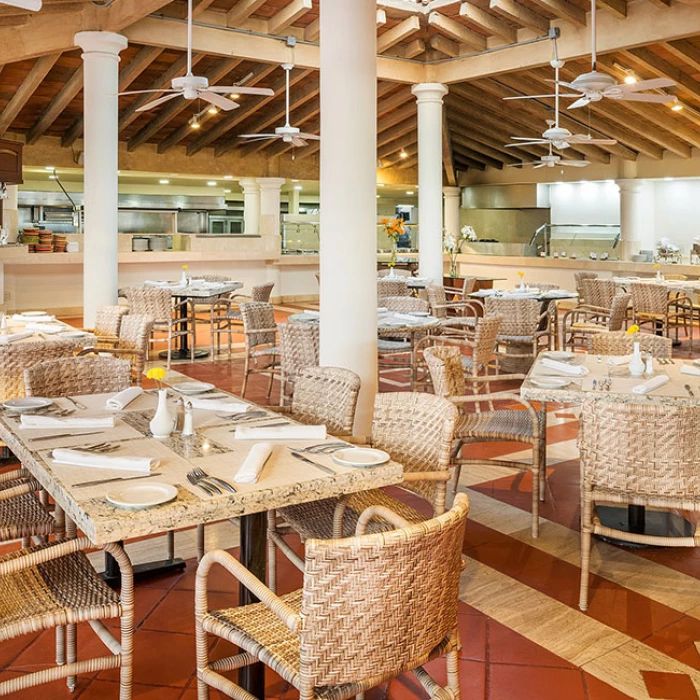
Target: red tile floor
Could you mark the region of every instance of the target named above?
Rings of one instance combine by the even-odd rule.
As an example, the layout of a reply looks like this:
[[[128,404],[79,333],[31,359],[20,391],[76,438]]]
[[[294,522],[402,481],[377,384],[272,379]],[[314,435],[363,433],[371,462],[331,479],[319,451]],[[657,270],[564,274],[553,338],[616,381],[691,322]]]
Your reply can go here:
[[[460,671],[463,698],[478,700],[612,700],[624,698],[664,698],[668,700],[698,700],[700,695],[700,557],[694,549],[624,549],[597,542],[594,548],[589,612],[581,613],[577,606],[579,578],[578,556],[579,468],[576,447],[577,424],[575,407],[549,406],[547,502],[542,505],[541,537],[532,541],[529,525],[531,479],[527,473],[489,468],[464,470],[459,488],[471,496],[470,520],[464,545],[467,564],[463,577],[459,619],[461,636]],[[136,594],[137,613],[134,696],[146,700],[195,700],[193,613],[193,593],[196,562],[189,559],[186,572],[138,584]],[[0,679],[39,668],[54,657],[51,631],[0,644]],[[241,387],[242,361],[228,358],[177,365],[176,369],[196,379],[211,381],[236,393]],[[116,672],[109,671],[81,677],[73,697],[89,700],[117,697]],[[406,700],[428,697],[413,676],[405,675],[368,693],[368,698]],[[212,604],[225,607],[236,603],[236,588],[220,569],[212,576]],[[16,698],[66,699],[70,695],[63,681],[16,694]],[[293,698],[297,694],[274,673],[267,671],[267,698]],[[300,574],[280,557],[280,589],[284,592],[299,585]],[[406,390],[405,378],[399,371],[382,376],[381,390]],[[262,376],[251,379],[249,398],[265,403],[266,382]],[[89,628],[80,635],[80,652],[89,653],[98,647]],[[498,445],[498,454],[521,453],[518,445]],[[444,676],[444,664],[439,660],[430,665],[438,679]],[[217,643],[214,654],[229,652],[224,643]],[[280,309],[280,320],[292,308]],[[223,697],[213,690],[211,698]]]

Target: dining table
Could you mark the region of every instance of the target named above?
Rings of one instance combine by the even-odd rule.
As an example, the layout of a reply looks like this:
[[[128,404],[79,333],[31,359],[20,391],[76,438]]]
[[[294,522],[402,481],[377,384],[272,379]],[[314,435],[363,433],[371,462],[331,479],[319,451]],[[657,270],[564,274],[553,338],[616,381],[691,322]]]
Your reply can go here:
[[[158,287],[168,289],[173,297],[177,300],[177,308],[178,318],[182,320],[183,327],[190,323],[187,312],[189,304],[183,302],[200,302],[233,292],[243,287],[243,283],[238,281],[216,282],[193,278],[183,285],[181,281],[154,280],[145,282],[144,286]],[[191,356],[189,345],[189,334],[185,333],[179,336],[179,347],[171,352],[171,358],[175,360],[189,360]],[[209,351],[202,349],[195,349],[194,355],[195,359],[202,359],[208,357]],[[167,351],[163,351],[158,354],[163,358],[167,358]]]
[[[290,418],[211,387],[197,397],[192,413],[195,434],[187,436],[177,432],[159,440],[150,435],[149,425],[158,401],[157,391],[136,392],[138,396],[120,411],[105,408],[114,394],[96,394],[54,399],[57,406],[67,407],[75,402],[84,407],[67,418],[57,418],[53,428],[22,428],[22,415],[8,410],[0,411],[0,437],[64,512],[94,545],[113,543],[234,518],[240,518],[240,560],[260,581],[266,581],[266,511],[283,507],[401,483],[403,476],[402,466],[392,460],[365,469],[336,464],[331,455],[315,454],[310,462],[297,459],[292,452],[325,440],[267,438],[273,449],[256,483],[238,483],[235,475],[258,440],[237,439],[236,433],[244,423],[246,428],[297,424]],[[79,450],[98,443],[108,443],[114,449],[108,456],[148,458],[158,461],[149,474],[55,462],[53,451],[62,448]],[[189,481],[187,475],[197,468],[234,486],[235,494],[224,489],[212,495]],[[135,484],[150,491],[169,492],[169,499],[152,507],[136,507],[138,498],[125,503],[123,494],[132,492]],[[258,663],[243,672],[241,683],[255,698],[264,698],[264,668]],[[177,386],[190,381],[177,373],[169,373],[164,381],[172,385],[170,401],[173,408],[177,397],[186,396]],[[113,419],[112,427],[90,428],[91,419]],[[258,601],[241,585],[241,605]],[[85,428],[75,427],[75,418],[83,419]],[[90,483],[110,479],[109,483]]]
[[[539,354],[521,387],[521,396],[529,401],[580,404],[588,396],[606,395],[627,403],[696,406],[700,404],[700,367],[692,362],[676,359],[653,359],[653,372],[637,377],[630,376],[627,357],[596,355],[588,353],[544,352]],[[642,534],[662,536],[693,536],[695,527],[679,514],[655,510],[649,511],[643,506],[631,505],[625,508],[614,506],[599,506],[597,510],[602,523],[615,529]],[[654,378],[660,378],[664,384],[646,393],[636,393],[634,389]],[[544,360],[549,360],[569,366],[568,370],[556,369]],[[643,546],[614,540],[615,544],[634,547]]]

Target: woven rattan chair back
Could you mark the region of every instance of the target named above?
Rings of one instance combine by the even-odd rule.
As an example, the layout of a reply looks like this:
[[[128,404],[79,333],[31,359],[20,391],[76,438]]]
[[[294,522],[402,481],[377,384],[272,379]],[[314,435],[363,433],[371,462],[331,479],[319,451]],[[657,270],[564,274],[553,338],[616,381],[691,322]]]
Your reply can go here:
[[[112,358],[84,356],[42,362],[24,371],[25,389],[27,396],[53,397],[114,392],[122,391],[131,385],[131,365],[129,361]]]
[[[230,276],[214,274],[205,274],[200,277],[208,282],[218,282],[222,283],[227,282],[231,280]]]
[[[652,314],[665,315],[667,311],[667,307],[669,298],[667,288],[661,284],[643,283],[639,282],[630,284],[630,289],[632,300],[632,305],[636,314]]]
[[[426,294],[432,315],[437,318],[443,319],[447,318],[447,299],[445,291],[443,287],[438,285],[428,285],[426,288]]]
[[[585,290],[582,284],[583,280],[598,279],[598,273],[592,272],[578,272],[574,274],[575,280],[575,289],[579,296],[579,304],[589,303],[585,297]]]
[[[132,360],[133,369],[137,382],[140,384],[148,351],[149,339],[153,330],[154,323],[151,317],[144,315],[130,314],[123,317],[120,330],[118,345],[119,350],[133,351]]]
[[[587,306],[606,309],[611,309],[612,301],[617,292],[617,289],[614,281],[605,279],[585,279],[580,283],[583,290],[583,297]]]
[[[252,288],[250,297],[253,302],[269,302],[274,283],[263,283],[265,284],[255,285]]]
[[[591,350],[592,354],[611,355],[623,355],[630,354],[633,350],[635,338],[624,331],[604,333],[597,333],[591,337]],[[640,350],[651,352],[654,358],[672,358],[672,338],[646,333],[637,333],[636,339],[640,344]]]
[[[310,367],[316,367],[319,363],[319,326],[315,324],[303,323],[281,323],[277,325],[279,339],[280,357],[280,365],[283,376],[292,377],[298,374],[300,370]]]
[[[631,298],[631,294],[616,294],[612,301],[608,323],[608,330],[613,331],[619,331],[623,329],[627,314]]]
[[[357,401],[360,388],[360,378],[350,370],[334,367],[308,367],[299,371],[295,381],[291,412],[295,419],[307,424],[325,424],[329,433],[335,435],[352,435]]]
[[[450,511],[430,521],[390,532],[338,540],[308,540],[306,544],[304,581],[301,615],[303,621],[300,637],[300,675],[314,687],[351,683],[370,678],[383,679],[419,665],[454,632],[457,624],[460,573],[462,568],[461,554],[468,510],[468,500],[464,494],[458,494]]]
[[[546,292],[560,289],[560,286],[556,284],[544,282],[531,281],[529,284],[530,287],[538,289],[542,292]]]
[[[413,392],[379,393],[375,399],[371,439],[374,447],[384,450],[403,465],[404,473],[425,472],[445,472],[449,470],[451,452],[458,411],[452,402],[432,394]],[[437,514],[444,510],[447,478],[443,482],[427,481],[405,481],[402,486],[421,496],[432,505]]]
[[[170,324],[172,317],[172,299],[170,290],[156,287],[130,287],[125,290],[125,294],[130,314],[150,317],[155,324]]]
[[[461,360],[461,351],[457,346],[436,346],[428,348],[424,351],[425,360],[429,370],[435,394],[440,397],[461,396],[466,395],[466,383],[464,377],[464,372]]]
[[[479,367],[486,367],[491,361],[496,350],[497,338],[500,331],[502,319],[500,316],[488,315],[477,320],[473,341],[473,366],[475,375]]]
[[[538,329],[540,321],[540,305],[535,299],[527,298],[506,298],[491,296],[485,298],[485,315],[501,316],[500,336],[515,337],[533,337]]]
[[[409,296],[396,296],[394,297],[384,297],[378,298],[378,307],[384,307],[390,311],[399,313],[422,312],[426,312],[430,309],[428,302],[421,298]]]
[[[637,496],[652,498],[656,496],[697,501],[700,490],[700,436],[697,427],[700,417],[700,406],[679,406],[663,404],[642,404],[617,401],[589,399],[583,402],[579,438],[583,481],[586,486]],[[677,507],[682,508],[680,501]]]
[[[389,278],[385,277],[377,280],[377,297],[402,296],[406,296],[409,294],[407,282],[406,278]]]
[[[110,306],[97,307],[94,326],[94,333],[98,340],[102,337],[114,339],[118,338],[122,317],[129,313],[129,308],[125,306],[114,305]]]
[[[261,345],[274,345],[276,342],[276,326],[273,305],[269,302],[262,302],[252,301],[240,303],[240,307],[247,347],[251,349]]]
[[[462,297],[466,300],[467,296],[475,291],[476,291],[476,285],[477,287],[478,277],[469,276],[465,277],[462,288]]]

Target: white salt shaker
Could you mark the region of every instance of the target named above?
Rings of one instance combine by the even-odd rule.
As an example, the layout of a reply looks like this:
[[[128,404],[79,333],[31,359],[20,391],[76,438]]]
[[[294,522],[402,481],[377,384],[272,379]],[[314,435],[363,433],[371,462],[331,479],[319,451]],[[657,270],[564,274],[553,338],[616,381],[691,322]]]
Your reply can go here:
[[[649,375],[653,375],[654,371],[653,362],[653,357],[650,351],[647,355],[645,367],[645,374]]]
[[[187,401],[185,405],[184,421],[182,431],[182,436],[191,436],[195,434],[193,423],[193,413],[192,406],[191,402]]]

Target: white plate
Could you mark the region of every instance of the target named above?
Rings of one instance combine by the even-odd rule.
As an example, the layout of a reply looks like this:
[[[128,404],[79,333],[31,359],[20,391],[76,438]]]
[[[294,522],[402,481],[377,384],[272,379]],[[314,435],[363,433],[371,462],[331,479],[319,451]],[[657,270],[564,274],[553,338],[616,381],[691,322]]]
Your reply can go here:
[[[191,395],[202,393],[215,388],[214,384],[196,381],[189,382],[184,382],[171,386],[174,390],[182,394]]]
[[[3,407],[16,412],[21,413],[35,410],[49,406],[54,403],[51,399],[39,397],[28,397],[24,398],[11,399],[2,403]]]
[[[700,366],[700,359],[697,359],[692,361],[692,364],[696,366]]]
[[[340,465],[348,467],[363,467],[367,468],[385,463],[390,460],[390,455],[381,450],[370,448],[347,448],[334,452],[332,455],[333,460]]]
[[[22,312],[20,315],[24,317],[32,317],[49,316],[48,312],[44,311],[32,311],[28,312]]]
[[[425,311],[412,311],[407,313],[410,315],[418,317],[427,317],[431,314],[430,313]]]
[[[549,389],[564,388],[572,381],[564,378],[550,377],[534,378],[530,378],[530,382],[536,386],[543,388]]]
[[[570,361],[576,358],[576,353],[571,352],[567,351],[549,351],[543,354],[547,357],[554,360],[561,361]]]
[[[174,485],[158,482],[153,482],[149,484],[135,484],[116,487],[106,493],[107,501],[118,507],[132,509],[145,509],[169,502],[177,498],[178,491]]]

